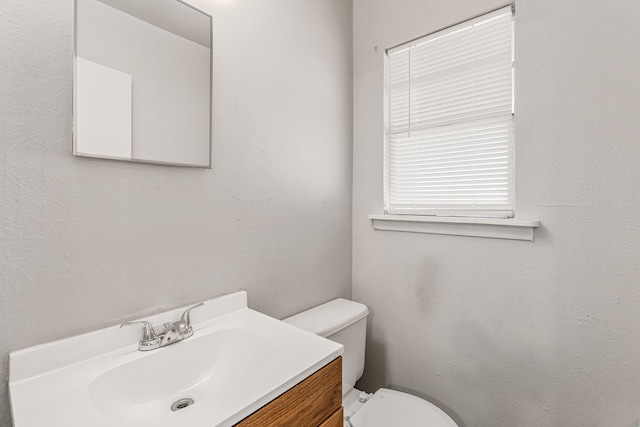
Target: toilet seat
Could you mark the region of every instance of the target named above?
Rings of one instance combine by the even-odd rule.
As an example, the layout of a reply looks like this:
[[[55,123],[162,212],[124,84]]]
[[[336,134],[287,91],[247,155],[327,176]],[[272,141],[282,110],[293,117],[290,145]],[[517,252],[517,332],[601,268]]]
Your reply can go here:
[[[425,400],[409,394],[387,389],[381,388],[354,414],[349,419],[352,427],[388,427],[392,426],[415,427],[457,427],[457,425],[448,415],[435,405]]]

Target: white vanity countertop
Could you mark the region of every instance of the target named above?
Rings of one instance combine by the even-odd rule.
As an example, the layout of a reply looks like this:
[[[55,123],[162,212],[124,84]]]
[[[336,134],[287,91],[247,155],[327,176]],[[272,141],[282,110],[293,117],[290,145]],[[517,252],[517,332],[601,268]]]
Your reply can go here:
[[[141,329],[134,327],[121,329],[117,326],[11,353],[9,386],[14,427],[197,427],[232,426],[286,391],[341,355],[344,349],[341,345],[309,333],[248,308],[246,292],[242,291],[211,300],[191,313],[195,334],[183,341],[160,349],[144,352],[136,350]],[[179,319],[182,308],[143,319],[155,325]],[[193,405],[176,412],[169,410],[173,399],[191,396],[196,401]],[[120,390],[118,380],[131,381]],[[172,384],[178,384],[174,394]]]

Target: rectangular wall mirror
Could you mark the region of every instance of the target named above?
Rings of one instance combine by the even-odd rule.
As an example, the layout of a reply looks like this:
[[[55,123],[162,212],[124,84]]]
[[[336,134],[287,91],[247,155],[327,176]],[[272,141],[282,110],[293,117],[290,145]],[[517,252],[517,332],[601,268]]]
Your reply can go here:
[[[206,168],[211,168],[212,94],[212,17],[179,0],[75,0],[74,29],[74,93],[73,100],[74,122],[73,155],[78,156]]]

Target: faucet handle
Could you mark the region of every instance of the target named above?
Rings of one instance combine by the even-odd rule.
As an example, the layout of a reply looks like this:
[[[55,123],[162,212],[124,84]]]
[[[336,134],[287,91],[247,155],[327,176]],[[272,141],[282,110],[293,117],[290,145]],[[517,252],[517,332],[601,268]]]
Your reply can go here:
[[[192,310],[205,304],[201,302],[185,310],[181,317],[181,319],[173,324],[176,330],[183,338],[187,338],[193,335],[193,329],[191,325],[190,314],[191,309]]]
[[[182,315],[181,320],[186,326],[186,327],[190,329],[191,328],[190,311],[194,309],[203,305],[205,303],[201,302],[197,304],[185,310],[185,311]]]
[[[121,324],[120,328],[131,325],[139,324],[143,325],[142,333],[139,344],[139,349],[144,351],[145,350],[151,350],[158,347],[160,343],[160,338],[157,336],[153,327],[151,324],[145,321],[129,321]]]

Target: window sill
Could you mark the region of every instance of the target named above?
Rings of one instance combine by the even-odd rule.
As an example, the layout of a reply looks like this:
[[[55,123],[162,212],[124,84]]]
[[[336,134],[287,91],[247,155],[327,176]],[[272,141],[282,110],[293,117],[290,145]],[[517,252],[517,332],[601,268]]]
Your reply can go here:
[[[539,220],[527,220],[511,218],[506,219],[459,217],[414,216],[408,215],[368,215],[375,230],[437,234],[517,240],[534,241],[534,229],[540,226]]]

